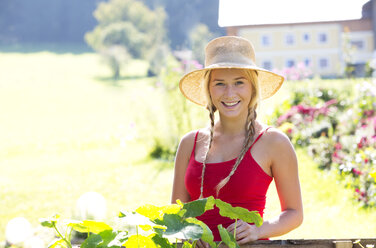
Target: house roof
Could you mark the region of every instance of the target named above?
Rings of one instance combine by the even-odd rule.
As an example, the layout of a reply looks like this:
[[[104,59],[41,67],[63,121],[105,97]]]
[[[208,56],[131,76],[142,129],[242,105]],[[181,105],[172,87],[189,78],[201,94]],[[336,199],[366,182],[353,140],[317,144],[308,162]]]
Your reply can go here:
[[[360,19],[362,16],[362,6],[369,0],[219,0],[219,15],[218,22],[219,26],[224,27],[251,25],[280,24],[314,22],[323,22],[330,21],[351,20]]]

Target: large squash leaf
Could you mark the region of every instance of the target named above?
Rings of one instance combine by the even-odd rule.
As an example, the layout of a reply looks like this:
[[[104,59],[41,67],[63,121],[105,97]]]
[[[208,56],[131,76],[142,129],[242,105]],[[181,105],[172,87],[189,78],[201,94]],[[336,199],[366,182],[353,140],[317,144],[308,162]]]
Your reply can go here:
[[[207,198],[200,199],[186,203],[183,206],[183,210],[185,210],[184,214],[183,215],[184,218],[195,217],[200,216],[206,211],[214,208],[215,200],[213,196],[211,196]]]
[[[232,219],[237,220],[235,219],[240,219],[248,223],[253,223],[258,227],[262,225],[263,221],[260,215],[257,211],[250,211],[244,208],[238,207],[233,207],[229,204],[220,200],[221,199],[216,199],[215,202],[216,206],[218,207],[220,211],[220,215]]]
[[[167,238],[188,239],[196,240],[200,239],[203,233],[203,229],[200,225],[193,223],[191,223],[186,220],[179,215],[177,214],[165,214],[163,218],[163,220],[156,220],[156,223],[168,227],[162,232],[158,232],[158,234],[162,235]]]
[[[218,229],[222,240],[229,248],[240,248],[235,239],[233,235],[226,229],[221,225],[218,225]]]

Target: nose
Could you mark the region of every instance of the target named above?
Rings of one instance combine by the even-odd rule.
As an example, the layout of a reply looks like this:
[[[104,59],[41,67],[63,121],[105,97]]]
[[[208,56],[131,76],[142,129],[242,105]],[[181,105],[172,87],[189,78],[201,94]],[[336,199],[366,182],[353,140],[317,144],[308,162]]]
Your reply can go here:
[[[234,95],[235,93],[235,91],[232,85],[230,83],[228,86],[227,84],[224,94],[226,97],[230,97]]]

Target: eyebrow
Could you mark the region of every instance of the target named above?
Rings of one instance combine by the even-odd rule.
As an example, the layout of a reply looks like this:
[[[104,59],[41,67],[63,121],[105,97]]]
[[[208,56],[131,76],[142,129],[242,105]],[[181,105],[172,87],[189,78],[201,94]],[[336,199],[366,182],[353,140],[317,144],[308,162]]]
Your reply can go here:
[[[239,77],[234,79],[233,80],[247,79],[244,77]],[[214,79],[213,82],[218,81],[224,81],[224,79]]]

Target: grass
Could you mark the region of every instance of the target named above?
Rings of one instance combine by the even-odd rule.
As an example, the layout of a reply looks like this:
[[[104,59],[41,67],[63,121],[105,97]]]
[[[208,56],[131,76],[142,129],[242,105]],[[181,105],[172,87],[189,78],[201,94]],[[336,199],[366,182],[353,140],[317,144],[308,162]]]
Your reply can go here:
[[[122,80],[115,84],[109,78],[110,73],[95,54],[56,54],[48,52],[26,53],[0,53],[0,110],[0,240],[4,239],[5,226],[10,219],[20,216],[27,218],[34,226],[38,227],[38,219],[58,213],[67,218],[71,217],[74,210],[75,202],[80,195],[88,191],[95,191],[100,193],[107,199],[109,219],[123,209],[132,210],[145,203],[160,205],[169,204],[170,200],[173,170],[171,163],[151,159],[146,156],[153,142],[149,138],[152,132],[168,133],[168,130],[163,130],[166,113],[161,104],[163,97],[154,85],[155,79],[143,77],[146,71],[146,64],[141,61],[135,61],[124,70]],[[349,238],[374,237],[376,228],[376,211],[360,209],[351,200],[350,193],[338,183],[334,175],[322,173],[303,151],[298,150],[301,180],[305,211],[305,222],[300,228],[281,238]],[[262,103],[259,113],[260,118],[265,119],[267,114],[288,94],[291,84],[287,83],[275,97]],[[279,205],[273,184],[267,198],[266,218],[276,215],[279,210]]]

